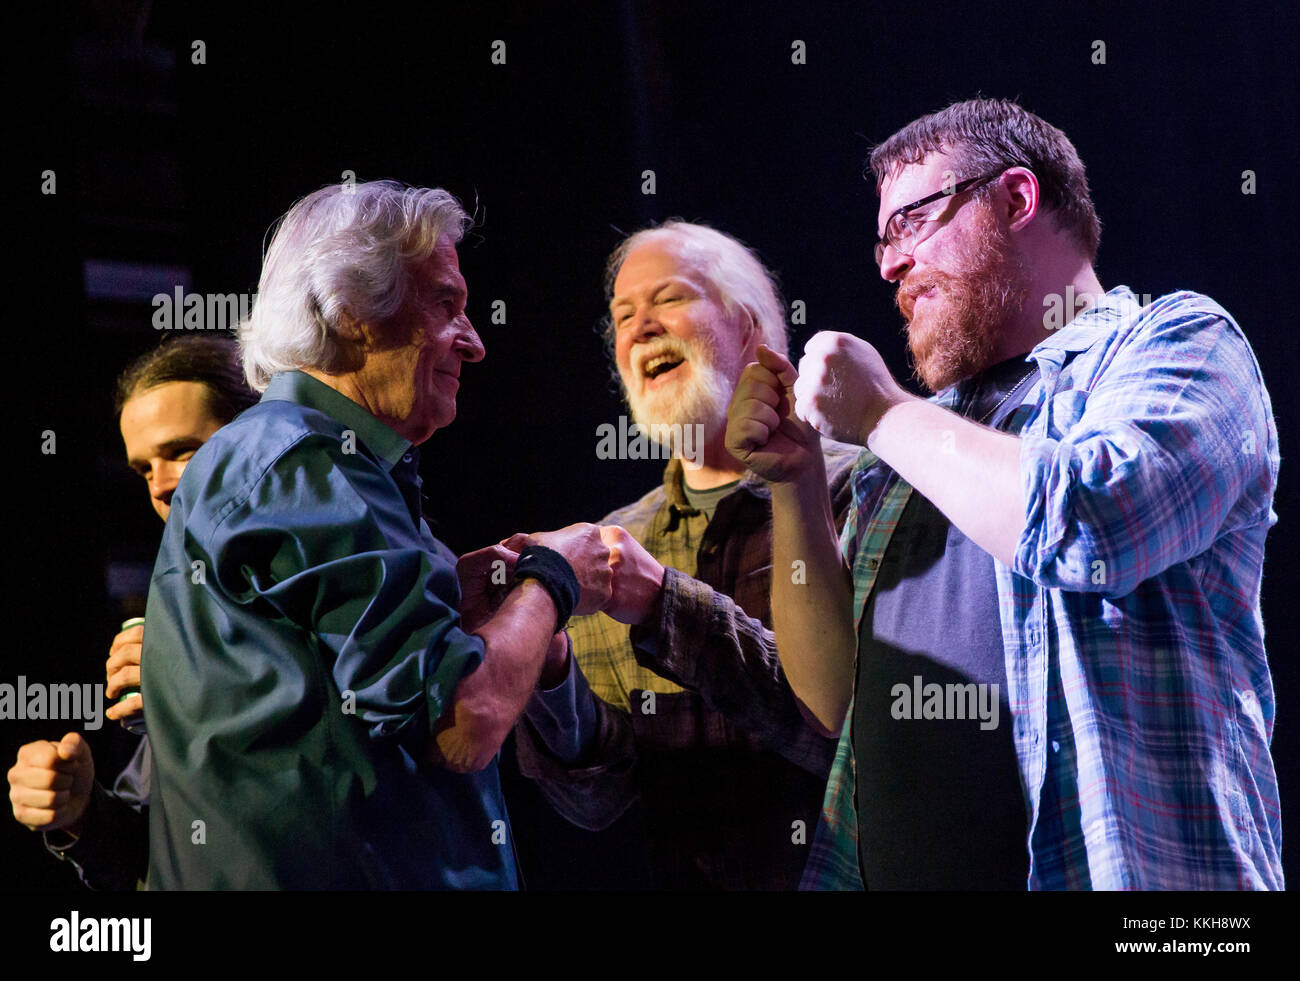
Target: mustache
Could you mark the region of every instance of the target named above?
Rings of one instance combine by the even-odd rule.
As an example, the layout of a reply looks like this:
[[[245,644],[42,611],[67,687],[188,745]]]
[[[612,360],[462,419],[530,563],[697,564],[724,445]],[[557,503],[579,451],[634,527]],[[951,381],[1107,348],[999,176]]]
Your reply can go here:
[[[943,273],[927,273],[925,278],[906,278],[894,292],[894,306],[910,322],[917,300],[932,290],[941,291],[956,277]]]
[[[907,281],[900,285],[894,296],[894,301],[897,308],[907,321],[911,321],[916,300],[926,293],[941,286],[940,278],[936,276],[931,276],[925,279]]]
[[[641,377],[643,367],[649,360],[664,355],[678,356],[684,360],[688,360],[696,354],[696,345],[692,342],[688,342],[675,337],[668,336],[646,343],[636,352],[632,363],[632,367],[636,376]]]

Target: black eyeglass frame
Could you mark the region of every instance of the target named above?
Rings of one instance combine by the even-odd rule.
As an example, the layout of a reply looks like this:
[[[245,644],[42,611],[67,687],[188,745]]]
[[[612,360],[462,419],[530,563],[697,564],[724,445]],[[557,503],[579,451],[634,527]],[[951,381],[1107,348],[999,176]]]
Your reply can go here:
[[[1006,173],[1004,168],[994,172],[967,179],[952,185],[945,187],[934,193],[896,209],[891,213],[884,226],[884,239],[877,241],[874,252],[877,267],[881,266],[886,245],[892,246],[902,255],[911,255],[911,251],[904,251],[895,240],[900,236],[891,234],[890,229],[896,219],[920,208],[946,197],[951,198],[989,183]],[[935,220],[932,216],[917,224]],[[911,235],[916,236],[920,229],[913,229]],[[917,243],[913,243],[909,248],[914,249]]]

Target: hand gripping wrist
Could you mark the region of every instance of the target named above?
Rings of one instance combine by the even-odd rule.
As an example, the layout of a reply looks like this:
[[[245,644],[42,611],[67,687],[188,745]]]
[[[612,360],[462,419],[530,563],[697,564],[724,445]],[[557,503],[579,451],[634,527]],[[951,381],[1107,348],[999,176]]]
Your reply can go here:
[[[528,578],[536,579],[550,594],[557,611],[557,621],[554,633],[558,633],[564,629],[581,596],[581,592],[577,578],[569,562],[558,552],[545,546],[529,545],[521,551],[515,567],[514,584]]]

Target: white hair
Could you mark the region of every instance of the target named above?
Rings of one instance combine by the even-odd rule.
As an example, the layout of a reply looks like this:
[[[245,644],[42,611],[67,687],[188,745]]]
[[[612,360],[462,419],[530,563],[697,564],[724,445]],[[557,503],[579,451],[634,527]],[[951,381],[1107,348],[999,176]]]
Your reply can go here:
[[[606,300],[612,300],[614,284],[622,264],[633,250],[652,241],[667,240],[675,244],[684,255],[701,258],[704,274],[719,291],[726,311],[729,315],[739,308],[747,312],[758,327],[763,343],[782,354],[788,354],[788,332],[782,303],[774,274],[764,266],[755,253],[738,240],[709,226],[672,219],[661,224],[636,232],[621,243],[610,256],[605,271]],[[612,345],[614,332],[612,322],[607,323],[606,338]]]
[[[392,180],[327,186],[301,199],[281,218],[265,254],[256,302],[248,318],[239,325],[238,336],[246,377],[251,388],[264,392],[273,373],[300,368],[330,370],[342,363],[343,352],[338,331],[343,318],[385,327],[394,320],[415,285],[411,271],[431,255],[442,238],[458,244],[470,219],[455,197],[443,189],[410,187]]]

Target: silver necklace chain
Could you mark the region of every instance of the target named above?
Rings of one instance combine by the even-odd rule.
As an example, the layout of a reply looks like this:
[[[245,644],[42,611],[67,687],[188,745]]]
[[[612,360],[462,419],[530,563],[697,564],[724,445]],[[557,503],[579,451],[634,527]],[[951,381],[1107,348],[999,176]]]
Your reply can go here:
[[[984,425],[997,411],[1038,369],[1036,364],[1010,388],[1007,392],[981,419],[977,420],[977,424]]]

